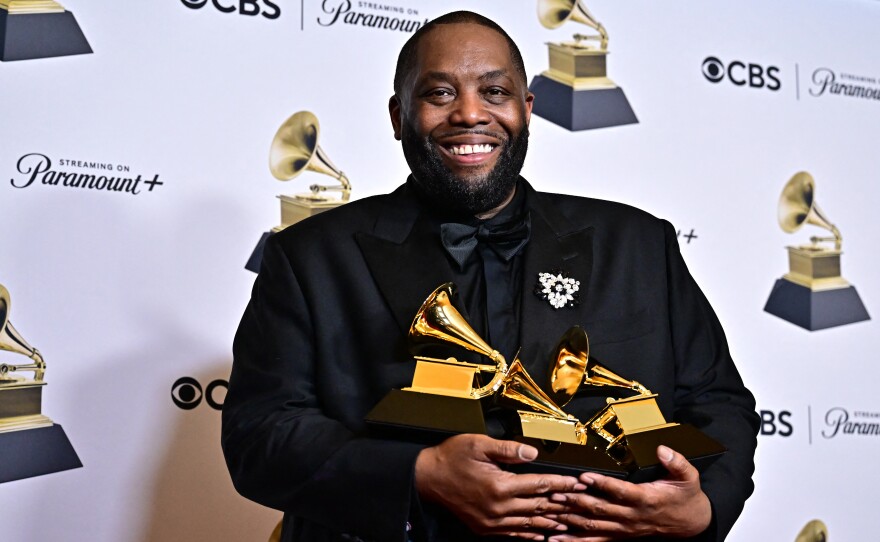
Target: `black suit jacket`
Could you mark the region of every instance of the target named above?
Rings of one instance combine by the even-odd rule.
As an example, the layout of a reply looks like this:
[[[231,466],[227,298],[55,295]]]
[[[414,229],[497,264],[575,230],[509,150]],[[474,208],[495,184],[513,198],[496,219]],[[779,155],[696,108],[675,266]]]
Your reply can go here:
[[[223,413],[223,447],[234,484],[245,497],[285,512],[284,541],[352,540],[401,541],[418,501],[413,489],[413,466],[421,445],[366,437],[363,417],[389,390],[410,385],[414,367],[406,342],[406,333],[414,314],[429,292],[450,278],[450,265],[438,237],[420,217],[421,208],[407,184],[388,195],[366,198],[306,220],[269,238],[262,266],[234,343],[234,363]],[[667,419],[693,423],[731,450],[702,474],[702,485],[713,506],[713,525],[702,539],[723,540],[753,489],[751,478],[758,422],[751,394],[746,390],[732,362],[720,324],[683,263],[672,225],[626,205],[583,198],[535,192],[523,179],[533,230],[524,254],[521,331],[522,358],[529,372],[543,385],[551,351],[562,332],[577,323],[590,335],[591,353],[617,373],[639,381],[659,395],[659,403]],[[556,310],[533,293],[539,271],[564,270],[581,282],[580,305]],[[428,506],[423,513],[433,541],[457,541],[471,538],[452,515]],[[565,409],[583,420],[602,405],[602,398],[578,397]]]

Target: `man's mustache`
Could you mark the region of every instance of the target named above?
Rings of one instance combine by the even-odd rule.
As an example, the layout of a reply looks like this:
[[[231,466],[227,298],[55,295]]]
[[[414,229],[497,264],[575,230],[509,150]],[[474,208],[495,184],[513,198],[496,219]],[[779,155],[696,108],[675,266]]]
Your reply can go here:
[[[461,129],[437,134],[433,139],[462,136],[482,135],[492,137],[501,141],[507,142],[509,138],[506,133],[490,131],[491,130],[473,129]]]

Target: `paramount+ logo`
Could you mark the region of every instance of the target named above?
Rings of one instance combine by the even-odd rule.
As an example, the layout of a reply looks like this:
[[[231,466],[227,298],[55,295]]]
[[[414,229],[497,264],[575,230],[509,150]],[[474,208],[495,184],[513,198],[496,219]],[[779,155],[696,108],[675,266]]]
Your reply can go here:
[[[755,63],[749,63],[737,60],[731,61],[726,64],[716,57],[712,56],[705,58],[702,64],[702,73],[708,81],[718,84],[726,80],[735,86],[778,91],[781,87],[781,81],[779,77],[780,69],[775,66],[765,66]]]
[[[180,0],[184,6],[196,10],[203,8],[210,4],[215,10],[228,14],[235,13],[246,16],[260,16],[272,20],[280,18],[281,10],[277,4],[270,0]]]

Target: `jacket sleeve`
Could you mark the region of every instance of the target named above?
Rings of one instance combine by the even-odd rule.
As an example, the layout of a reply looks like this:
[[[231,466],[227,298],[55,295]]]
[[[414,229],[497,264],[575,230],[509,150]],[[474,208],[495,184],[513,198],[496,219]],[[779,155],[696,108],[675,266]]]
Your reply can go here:
[[[266,244],[262,267],[234,341],[234,361],[222,417],[222,446],[235,488],[244,496],[259,503],[321,525],[333,531],[384,541],[405,540],[405,527],[410,511],[414,464],[421,447],[413,444],[366,438],[356,435],[341,423],[324,415],[321,405],[330,398],[315,396],[315,377],[320,368],[313,337],[321,331],[313,327],[308,304],[287,257],[274,234]]]
[[[753,491],[754,454],[756,449],[759,418],[755,411],[755,400],[744,384],[731,358],[724,332],[717,317],[687,269],[680,252],[674,229],[668,222],[664,222],[665,234],[670,327],[676,375],[674,421],[690,423],[722,443],[729,450],[701,474],[701,486],[711,502],[713,513],[712,525],[698,540],[723,541],[742,511],[745,501]]]

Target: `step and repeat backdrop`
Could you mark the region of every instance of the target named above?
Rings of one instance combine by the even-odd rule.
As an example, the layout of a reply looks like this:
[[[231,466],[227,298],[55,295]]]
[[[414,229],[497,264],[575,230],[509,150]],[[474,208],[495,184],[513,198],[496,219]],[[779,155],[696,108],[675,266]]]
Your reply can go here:
[[[571,112],[544,101],[532,116],[530,150],[523,174],[539,189],[627,202],[673,222],[687,263],[723,322],[738,367],[757,398],[761,417],[755,491],[729,540],[793,541],[808,520],[823,520],[831,540],[871,540],[878,536],[870,502],[880,482],[880,416],[877,315],[880,310],[880,137],[880,2],[851,0],[696,2],[587,0],[568,17],[540,16],[536,0],[161,0],[26,2],[0,2],[0,130],[0,280],[11,301],[2,325],[40,351],[47,365],[41,412],[63,428],[83,467],[1,484],[2,541],[265,541],[282,514],[239,498],[227,476],[219,444],[220,413],[230,372],[232,339],[255,276],[244,267],[262,234],[280,223],[278,196],[306,192],[310,184],[336,184],[333,178],[308,170],[287,183],[276,180],[269,168],[269,149],[278,127],[298,110],[315,114],[320,147],[351,182],[353,200],[395,189],[409,172],[386,113],[396,57],[403,42],[424,22],[453,9],[473,9],[500,23],[520,46],[540,105],[542,84],[573,94]],[[605,63],[605,75],[592,73],[593,87],[566,82],[566,70],[549,71],[548,45],[571,41],[576,33],[601,37],[598,22],[607,34],[607,50],[595,39],[590,67]],[[30,364],[21,354],[0,350],[0,364]]]

